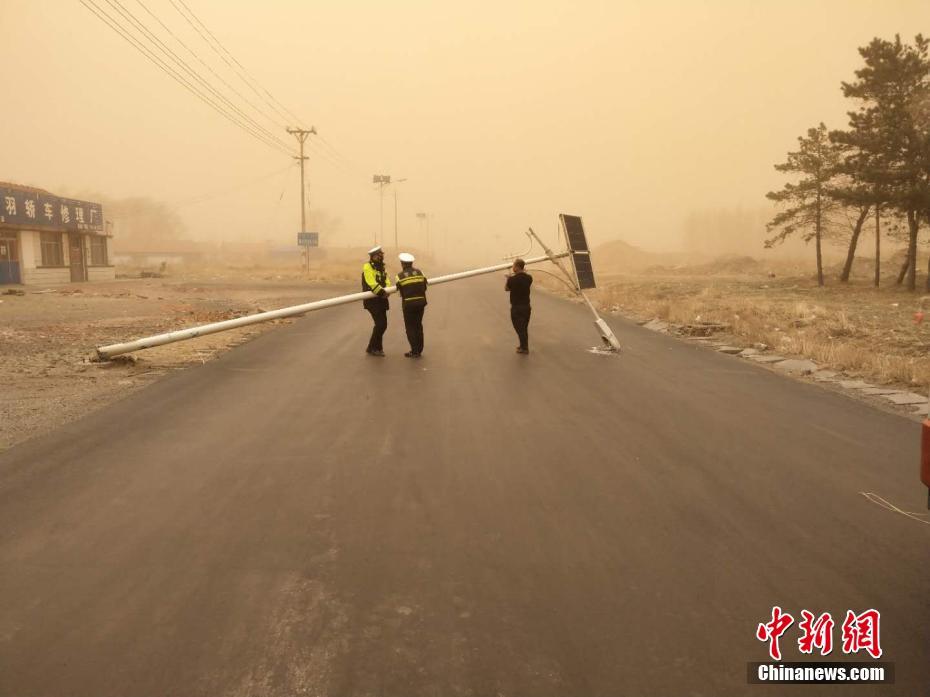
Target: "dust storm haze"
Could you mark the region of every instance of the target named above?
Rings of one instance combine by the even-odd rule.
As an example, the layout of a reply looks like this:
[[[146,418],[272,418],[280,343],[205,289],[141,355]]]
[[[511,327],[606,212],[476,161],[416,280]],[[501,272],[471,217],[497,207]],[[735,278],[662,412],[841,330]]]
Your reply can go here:
[[[429,212],[434,245],[442,255],[477,262],[524,249],[523,230],[529,225],[552,240],[559,211],[582,214],[594,244],[618,238],[652,250],[680,248],[685,222],[699,210],[765,207],[764,194],[784,181],[772,168],[807,128],[822,120],[832,127],[845,126],[848,108],[839,87],[862,62],[856,50],[875,36],[909,38],[927,27],[930,11],[925,0],[610,2],[331,3],[188,0],[187,5],[259,84],[323,138],[308,149],[310,207],[324,246],[364,246],[379,230],[379,197],[372,174],[408,179],[397,190],[401,245],[425,245],[416,212]],[[76,0],[0,0],[0,62],[3,66],[0,178],[65,194],[97,192],[108,199],[147,197],[165,203],[182,219],[186,235],[194,239],[263,241],[292,246],[299,226],[297,169],[285,153],[269,147],[228,122],[157,68]],[[283,130],[297,121],[272,109],[270,99],[248,88],[194,30],[171,0],[122,1],[123,6],[232,98],[201,61],[276,121],[249,112],[293,150],[295,140]],[[384,198],[385,241],[393,238],[393,189]],[[196,59],[169,36],[156,17],[197,54]]]

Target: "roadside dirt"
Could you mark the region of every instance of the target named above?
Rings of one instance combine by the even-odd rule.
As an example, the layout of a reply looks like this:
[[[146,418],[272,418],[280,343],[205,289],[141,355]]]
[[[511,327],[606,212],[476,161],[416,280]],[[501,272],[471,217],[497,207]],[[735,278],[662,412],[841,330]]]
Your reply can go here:
[[[769,278],[753,276],[668,276],[654,275],[610,279],[597,296],[603,309],[641,320],[658,319],[686,327],[704,324],[720,325],[719,338],[731,340],[747,347],[760,342],[774,352],[813,359],[820,365],[872,380],[880,384],[924,389],[930,386],[930,320],[918,322],[914,315],[921,307],[923,295],[911,293],[894,286],[877,289],[863,282],[842,286],[837,283],[821,288],[807,278]]]
[[[170,372],[206,362],[222,352],[291,319],[278,320],[138,352],[130,358],[108,362],[94,362],[95,347],[210,322],[223,320],[351,291],[346,285],[314,282],[272,272],[195,274],[184,278],[124,279],[108,282],[46,286],[0,286],[0,443],[0,450],[49,431],[127,395]]]

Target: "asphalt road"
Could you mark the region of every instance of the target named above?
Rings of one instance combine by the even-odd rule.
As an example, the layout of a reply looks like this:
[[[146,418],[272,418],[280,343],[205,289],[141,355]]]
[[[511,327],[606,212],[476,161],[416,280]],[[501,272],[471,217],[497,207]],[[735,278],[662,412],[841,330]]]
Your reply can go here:
[[[611,321],[626,350],[619,358],[588,353],[596,338],[584,307],[536,293],[529,356],[518,356],[500,278],[465,281],[431,289],[423,360],[408,359],[395,299],[383,360],[363,355],[370,320],[360,307],[332,308],[270,332],[201,367],[178,373],[52,434],[0,454],[0,696],[285,695],[571,695],[929,695],[930,687],[930,527],[883,509],[859,495],[870,490],[906,510],[924,511],[926,493],[917,480],[919,424],[820,388],[617,320]],[[774,604],[800,618],[801,609],[833,612],[837,647],[846,610],[880,610],[883,659],[896,665],[895,686],[765,687],[746,684],[746,663],[767,659],[767,647],[755,638],[756,625],[769,619]],[[797,622],[781,640],[786,659],[797,658]]]

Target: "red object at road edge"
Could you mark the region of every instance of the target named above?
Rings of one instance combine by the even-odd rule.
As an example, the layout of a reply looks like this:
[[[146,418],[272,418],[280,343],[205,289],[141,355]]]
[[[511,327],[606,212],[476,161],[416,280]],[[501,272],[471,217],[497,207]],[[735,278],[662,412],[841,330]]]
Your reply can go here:
[[[928,509],[930,509],[930,419],[925,419],[922,424],[921,455],[921,480],[928,488]]]

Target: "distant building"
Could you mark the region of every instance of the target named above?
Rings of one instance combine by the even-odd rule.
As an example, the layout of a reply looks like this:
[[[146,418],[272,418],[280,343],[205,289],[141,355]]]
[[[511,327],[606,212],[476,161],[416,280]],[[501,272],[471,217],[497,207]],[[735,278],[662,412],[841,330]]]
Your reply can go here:
[[[0,283],[47,284],[115,279],[115,269],[110,260],[110,237],[107,233],[101,204],[58,197],[44,190],[0,181]]]
[[[155,267],[165,263],[170,266],[203,262],[211,258],[214,254],[214,245],[209,243],[183,239],[128,239],[121,237],[115,243],[112,250],[113,259],[119,264],[131,266]]]

